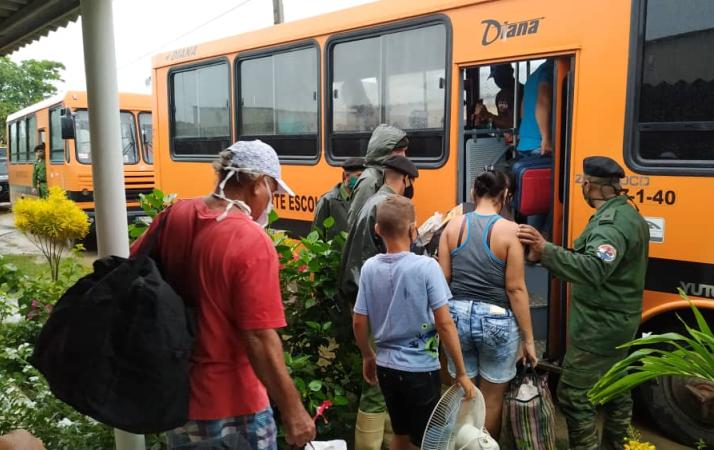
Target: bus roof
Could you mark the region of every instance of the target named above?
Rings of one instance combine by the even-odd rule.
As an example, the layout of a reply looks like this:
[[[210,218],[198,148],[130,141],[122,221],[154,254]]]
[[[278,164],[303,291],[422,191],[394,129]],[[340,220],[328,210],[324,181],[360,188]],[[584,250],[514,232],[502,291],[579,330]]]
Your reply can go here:
[[[226,54],[293,42],[333,33],[347,31],[400,19],[419,16],[472,4],[491,2],[496,0],[420,0],[416,3],[412,0],[382,0],[297,21],[285,23],[230,37],[157,54],[152,59],[153,68],[158,68]]]
[[[40,110],[60,104],[75,108],[87,108],[87,95],[85,91],[67,91],[41,101],[8,115],[7,120],[8,123],[14,120]],[[151,110],[151,96],[142,94],[124,93],[119,93],[119,105],[121,109],[140,109]]]

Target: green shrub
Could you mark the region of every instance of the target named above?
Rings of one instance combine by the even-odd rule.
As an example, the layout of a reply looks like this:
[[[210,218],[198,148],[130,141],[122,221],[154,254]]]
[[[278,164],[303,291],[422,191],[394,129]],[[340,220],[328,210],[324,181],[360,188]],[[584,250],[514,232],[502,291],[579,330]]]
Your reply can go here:
[[[56,282],[51,281],[48,269],[45,275],[31,277],[20,273],[14,265],[7,263],[0,257],[0,434],[16,428],[25,428],[43,440],[46,447],[54,449],[65,448],[70,449],[113,448],[113,435],[111,429],[79,413],[53,396],[44,379],[28,362],[38,335],[53,306],[65,290],[87,272],[87,268],[81,265],[74,255],[65,259]]]
[[[351,338],[344,338],[351,336],[350,311],[339,311],[335,301],[337,290],[337,277],[342,251],[346,238],[346,233],[341,233],[331,240],[327,240],[315,231],[299,241],[292,240],[282,233],[270,232],[280,259],[281,269],[280,274],[285,310],[288,326],[281,332],[285,348],[286,363],[307,410],[314,415],[318,407],[328,400],[332,406],[325,413],[322,419],[317,421],[319,439],[326,440],[337,438],[348,439],[355,433],[353,429],[361,385],[361,357]],[[325,223],[327,230],[334,225],[334,219],[328,218]]]

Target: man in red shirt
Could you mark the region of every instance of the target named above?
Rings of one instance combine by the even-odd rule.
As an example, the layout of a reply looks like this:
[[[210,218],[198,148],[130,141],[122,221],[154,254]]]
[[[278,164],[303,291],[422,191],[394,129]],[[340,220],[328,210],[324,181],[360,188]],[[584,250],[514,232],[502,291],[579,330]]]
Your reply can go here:
[[[275,329],[286,325],[280,292],[278,258],[272,242],[263,230],[276,190],[294,195],[281,179],[278,157],[272,147],[259,141],[239,141],[220,154],[219,160],[214,164],[219,180],[214,193],[205,197],[177,202],[167,213],[160,215],[146,234],[152,233],[160,220],[167,220],[155,251],[165,278],[184,299],[192,299],[196,306],[198,327],[190,374],[191,392],[188,423],[168,433],[169,448],[205,448],[276,449],[276,428],[268,396],[274,400],[281,414],[288,443],[301,447],[315,438],[314,422],[306,411],[284,364],[282,343]],[[142,244],[138,242],[131,248],[135,253]]]

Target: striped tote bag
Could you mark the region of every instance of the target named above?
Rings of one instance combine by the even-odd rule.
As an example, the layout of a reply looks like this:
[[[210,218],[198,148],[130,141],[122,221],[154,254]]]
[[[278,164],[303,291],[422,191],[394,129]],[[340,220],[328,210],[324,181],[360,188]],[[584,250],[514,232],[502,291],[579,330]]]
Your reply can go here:
[[[505,398],[505,408],[517,450],[556,450],[555,408],[547,382],[547,375],[539,375],[532,369],[522,372],[511,382]]]

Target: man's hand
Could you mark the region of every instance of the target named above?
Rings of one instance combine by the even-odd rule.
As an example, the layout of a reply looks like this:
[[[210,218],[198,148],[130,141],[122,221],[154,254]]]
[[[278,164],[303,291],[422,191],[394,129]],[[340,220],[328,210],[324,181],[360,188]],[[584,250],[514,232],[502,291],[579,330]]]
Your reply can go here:
[[[316,435],[316,431],[315,422],[303,408],[299,408],[298,410],[290,414],[282,420],[286,429],[286,440],[289,445],[302,448],[310,442],[314,440]]]
[[[521,224],[518,229],[517,236],[521,243],[529,247],[529,252],[527,258],[530,261],[534,262],[540,260],[545,247],[546,241],[542,235],[533,227],[529,225]]]
[[[456,379],[456,383],[461,386],[464,391],[466,400],[469,400],[475,397],[476,392],[476,388],[471,379],[465,374],[457,375]]]
[[[552,154],[553,148],[552,141],[543,139],[541,146],[540,153],[543,157],[544,156]]]
[[[41,440],[37,438],[27,431],[23,429],[19,429],[10,432],[0,437],[0,450],[44,450],[45,448]]]
[[[363,357],[363,376],[366,382],[373,386],[378,384],[376,369],[376,359],[374,355],[370,355],[372,356]]]

